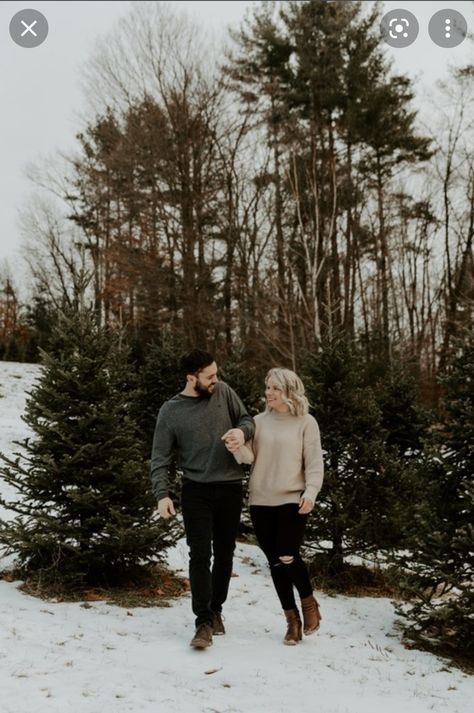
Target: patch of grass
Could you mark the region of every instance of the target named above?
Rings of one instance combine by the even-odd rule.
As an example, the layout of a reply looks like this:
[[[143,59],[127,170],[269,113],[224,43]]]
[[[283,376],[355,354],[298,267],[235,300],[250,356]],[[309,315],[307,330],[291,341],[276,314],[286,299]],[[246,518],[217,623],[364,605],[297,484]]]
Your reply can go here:
[[[189,581],[161,565],[156,564],[142,567],[136,570],[120,582],[110,585],[93,586],[89,585],[77,586],[73,588],[68,587],[58,582],[53,583],[44,580],[39,573],[30,574],[26,576],[21,570],[12,570],[0,572],[0,579],[7,581],[14,581],[23,580],[19,589],[29,595],[49,601],[53,600],[57,602],[84,602],[87,609],[87,603],[100,601],[128,608],[139,607],[165,607],[170,606],[170,599],[177,598],[189,590]]]
[[[371,568],[361,565],[355,565],[345,562],[339,572],[332,572],[330,558],[325,553],[317,553],[307,560],[308,570],[314,587],[329,594],[342,594],[357,597],[387,597],[400,600],[405,598],[404,593],[396,585],[389,569]]]

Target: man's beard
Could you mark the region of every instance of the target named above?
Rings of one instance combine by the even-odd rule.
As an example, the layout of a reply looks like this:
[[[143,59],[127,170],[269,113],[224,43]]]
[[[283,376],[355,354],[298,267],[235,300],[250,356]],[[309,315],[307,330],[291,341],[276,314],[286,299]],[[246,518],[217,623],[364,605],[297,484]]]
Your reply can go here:
[[[194,386],[195,391],[201,396],[211,397],[212,393],[209,389],[214,387],[214,385],[213,385],[209,387],[205,387],[197,378],[197,380]]]

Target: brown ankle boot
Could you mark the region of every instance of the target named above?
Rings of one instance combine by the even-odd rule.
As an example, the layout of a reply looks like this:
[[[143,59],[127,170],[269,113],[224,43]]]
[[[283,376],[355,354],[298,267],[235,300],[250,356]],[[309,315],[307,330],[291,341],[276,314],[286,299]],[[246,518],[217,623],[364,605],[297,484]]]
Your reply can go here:
[[[204,649],[212,645],[213,642],[212,637],[212,625],[205,623],[203,623],[196,628],[195,634],[193,638],[189,645],[197,649]]]
[[[296,645],[302,638],[302,625],[298,609],[293,609],[289,610],[283,610],[287,621],[287,631],[283,643],[286,645]]]
[[[322,619],[319,609],[319,604],[312,594],[309,596],[301,599],[303,615],[303,626],[305,635],[310,635],[319,629],[321,619]]]

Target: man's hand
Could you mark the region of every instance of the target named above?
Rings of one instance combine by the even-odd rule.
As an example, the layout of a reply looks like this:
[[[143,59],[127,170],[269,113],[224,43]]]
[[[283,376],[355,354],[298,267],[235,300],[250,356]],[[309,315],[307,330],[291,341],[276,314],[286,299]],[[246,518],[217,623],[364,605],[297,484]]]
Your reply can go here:
[[[172,501],[170,497],[166,497],[158,500],[158,511],[160,516],[165,519],[168,519],[176,515],[176,512]]]
[[[239,428],[235,428],[227,431],[222,437],[225,442],[226,448],[232,453],[238,450],[245,442],[245,436],[243,431]]]
[[[314,504],[310,499],[306,498],[301,498],[299,505],[299,511],[298,509],[299,514],[307,514],[311,512],[314,506]]]

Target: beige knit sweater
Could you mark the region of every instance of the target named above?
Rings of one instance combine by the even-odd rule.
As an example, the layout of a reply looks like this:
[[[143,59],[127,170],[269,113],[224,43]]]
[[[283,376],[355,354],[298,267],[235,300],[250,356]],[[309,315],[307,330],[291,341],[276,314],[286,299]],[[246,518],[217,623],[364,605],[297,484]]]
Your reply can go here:
[[[274,506],[289,503],[298,503],[303,495],[314,503],[321,488],[323,480],[323,460],[319,429],[316,420],[309,414],[301,417],[274,411],[268,411],[255,416],[256,431],[251,445],[255,458],[251,471],[249,487],[249,504]]]

